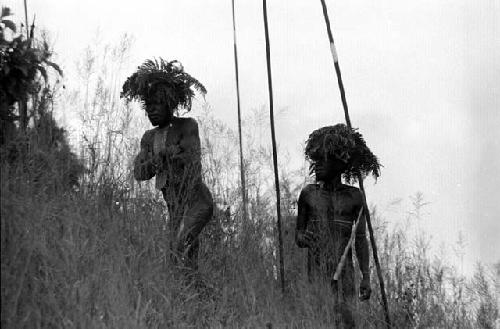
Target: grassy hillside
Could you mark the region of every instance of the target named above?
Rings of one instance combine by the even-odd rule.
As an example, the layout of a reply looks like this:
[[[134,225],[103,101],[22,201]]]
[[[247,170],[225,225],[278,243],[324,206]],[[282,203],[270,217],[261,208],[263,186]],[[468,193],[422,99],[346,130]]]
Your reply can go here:
[[[44,161],[60,171],[40,172],[36,157],[29,152],[23,162],[35,164],[28,167],[20,162],[2,161],[1,198],[1,230],[2,328],[263,328],[270,325],[274,328],[331,328],[334,321],[334,299],[326,283],[308,283],[305,274],[305,254],[293,244],[294,217],[288,212],[284,228],[287,289],[285,295],[281,294],[277,274],[273,201],[260,186],[250,184],[251,221],[242,223],[239,208],[237,184],[230,191],[221,187],[223,171],[210,168],[225,154],[214,151],[206,156],[205,168],[216,200],[224,200],[231,205],[231,212],[218,208],[212,222],[203,234],[199,271],[194,274],[176,266],[170,261],[165,221],[166,215],[162,199],[148,186],[130,185],[129,178],[115,177],[101,169],[100,180],[90,181],[87,174],[78,187],[67,188],[67,181],[60,179],[68,167],[57,165],[61,161],[54,152],[44,152]],[[442,259],[431,258],[426,252],[425,238],[414,244],[401,229],[388,232],[374,213],[375,222],[392,317],[397,328],[493,328],[499,308],[495,299],[492,272],[479,266],[473,279],[463,278]],[[358,314],[357,322],[361,328],[383,328],[383,319],[376,276],[372,273],[373,296],[369,302],[351,301]],[[206,139],[211,128],[207,119],[204,132]],[[247,165],[258,169],[259,164],[252,162]]]
[[[198,272],[194,273],[175,265],[171,260],[166,222],[168,218],[163,200],[149,183],[140,185],[132,180],[130,163],[138,148],[138,133],[144,129],[136,110],[118,100],[119,74],[131,41],[126,36],[118,46],[105,48],[109,56],[100,56],[90,46],[79,64],[80,85],[59,94],[39,77],[28,98],[23,129],[16,129],[14,116],[8,116],[11,132],[4,134],[0,147],[1,191],[1,327],[6,328],[332,328],[335,322],[334,299],[326,282],[309,283],[305,276],[305,252],[295,246],[293,209],[298,192],[308,179],[307,167],[291,170],[282,158],[280,172],[283,197],[286,293],[282,294],[279,283],[270,149],[262,140],[267,124],[257,110],[245,121],[245,170],[248,190],[250,221],[242,221],[239,185],[237,134],[214,116],[207,108],[198,119],[203,147],[204,179],[212,192],[217,205],[213,220],[203,232]],[[479,266],[473,278],[465,278],[446,261],[446,255],[439,258],[430,255],[426,235],[410,236],[412,223],[389,230],[375,211],[373,217],[387,289],[391,316],[396,328],[494,328],[498,317],[498,272]],[[384,328],[377,277],[372,273],[372,297],[369,302],[350,301],[357,315],[356,322],[360,328]],[[52,118],[54,103],[58,110],[78,113],[80,119],[77,140],[78,157],[71,151],[64,132]],[[416,220],[424,203],[418,193],[414,200]],[[14,100],[0,108],[11,114],[19,110]],[[392,218],[392,222],[407,222],[407,218]]]

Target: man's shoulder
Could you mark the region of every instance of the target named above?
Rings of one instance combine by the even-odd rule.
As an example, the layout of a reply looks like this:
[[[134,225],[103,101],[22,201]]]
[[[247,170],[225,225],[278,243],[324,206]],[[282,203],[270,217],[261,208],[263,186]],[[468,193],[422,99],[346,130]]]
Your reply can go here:
[[[157,127],[150,129],[145,131],[143,135],[144,136],[153,136],[158,129]]]
[[[298,199],[299,204],[307,204],[311,203],[311,201],[315,199],[315,194],[316,194],[320,191],[320,187],[319,184],[307,184],[302,188],[299,197],[299,201]]]
[[[176,124],[180,127],[185,128],[193,128],[198,127],[198,123],[197,122],[194,118],[188,117],[179,117],[175,119]]]
[[[361,203],[362,201],[362,197],[361,190],[358,188],[354,186],[343,184],[342,185],[342,189],[344,193],[347,193],[356,199],[358,199]]]
[[[141,139],[141,142],[144,143],[148,143],[152,142],[156,131],[158,130],[158,128],[154,128],[152,129],[146,130],[143,135]]]
[[[316,183],[312,183],[310,184],[306,184],[308,185],[304,186],[301,192],[301,194],[307,195],[313,193],[314,193],[320,190],[320,185]]]
[[[346,191],[354,193],[360,193],[360,189],[357,187],[350,185],[345,184],[341,184],[341,188]]]
[[[197,122],[194,118],[188,117],[180,117],[182,118],[177,117],[173,123],[174,129],[175,130],[185,135],[198,135],[198,126]]]

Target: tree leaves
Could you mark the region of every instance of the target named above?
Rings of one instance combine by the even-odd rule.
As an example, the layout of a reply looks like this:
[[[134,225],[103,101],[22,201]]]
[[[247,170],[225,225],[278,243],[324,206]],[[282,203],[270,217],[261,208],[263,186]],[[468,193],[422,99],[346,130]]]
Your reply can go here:
[[[1,18],[3,19],[5,17],[12,15],[12,13],[9,7],[6,7],[2,6],[1,11]]]
[[[10,20],[4,20],[2,19],[1,23],[5,25],[5,27],[9,28],[10,29],[14,32],[16,32],[16,28],[17,30],[15,23]]]
[[[46,41],[39,42],[33,38],[25,39],[22,34],[14,35],[12,40],[7,40],[4,35],[2,30],[0,30],[0,93],[2,97],[0,107],[2,117],[13,117],[12,113],[15,102],[23,100],[29,95],[38,91],[41,86],[40,75],[48,84],[48,67],[54,69],[58,74],[62,76],[62,72],[61,68],[50,60],[52,53]],[[3,18],[12,14],[8,7],[2,7],[2,22],[5,26],[10,28],[10,21]]]
[[[61,76],[63,76],[63,72],[59,65],[58,65],[55,63],[51,61],[47,60],[45,60],[45,64],[51,67]]]
[[[17,28],[14,22],[8,19],[4,19],[4,17],[7,17],[12,15],[12,13],[9,7],[3,7],[1,8],[0,25],[0,32],[3,33],[3,30],[4,26],[7,28],[11,29],[14,33],[16,32]],[[3,27],[2,25],[3,23]]]

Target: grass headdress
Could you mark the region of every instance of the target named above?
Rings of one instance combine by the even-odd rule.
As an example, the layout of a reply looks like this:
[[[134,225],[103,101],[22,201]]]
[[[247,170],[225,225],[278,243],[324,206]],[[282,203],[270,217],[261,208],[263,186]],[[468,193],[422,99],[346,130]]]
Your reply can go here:
[[[196,79],[184,71],[182,64],[175,60],[170,62],[160,58],[159,59],[147,60],[139,66],[137,71],[127,78],[123,85],[120,97],[124,98],[128,101],[137,100],[147,104],[153,97],[159,97],[161,102],[167,103],[169,107],[177,110],[182,109],[190,111],[195,91],[197,91],[204,96],[207,92],[204,86]]]
[[[354,129],[350,129],[344,124],[338,124],[336,125],[323,127],[312,132],[309,137],[306,143],[305,154],[306,158],[311,162],[311,172],[313,172],[317,161],[326,159],[333,156],[346,164],[344,171],[342,173],[342,177],[348,182],[352,182],[356,181],[359,174],[365,177],[371,174],[377,179],[380,174],[380,164],[377,158],[370,150],[367,146],[361,134]]]

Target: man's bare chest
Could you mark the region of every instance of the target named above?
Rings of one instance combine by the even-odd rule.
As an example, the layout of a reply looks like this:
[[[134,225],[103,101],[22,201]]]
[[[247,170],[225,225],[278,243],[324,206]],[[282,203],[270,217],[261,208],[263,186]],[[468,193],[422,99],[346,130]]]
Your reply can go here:
[[[350,190],[332,191],[322,189],[318,189],[309,195],[308,201],[309,207],[309,215],[311,220],[321,222],[341,221],[354,222],[360,207],[359,201]]]
[[[182,129],[173,125],[171,126],[167,126],[162,128],[158,128],[154,133],[153,140],[153,152],[156,154],[166,153],[169,147],[174,146],[179,144],[183,136]]]

